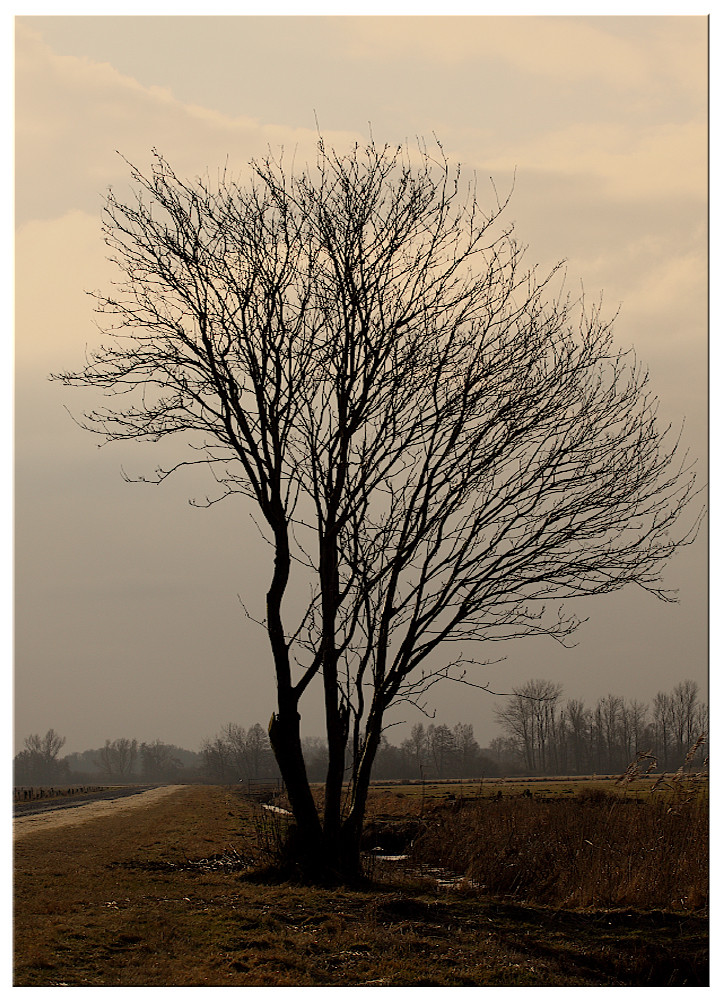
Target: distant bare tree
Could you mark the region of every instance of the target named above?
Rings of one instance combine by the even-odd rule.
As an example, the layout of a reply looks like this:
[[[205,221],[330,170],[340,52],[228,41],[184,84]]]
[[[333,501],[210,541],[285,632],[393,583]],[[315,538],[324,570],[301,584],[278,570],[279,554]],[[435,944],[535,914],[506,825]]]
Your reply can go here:
[[[632,699],[622,707],[622,724],[625,761],[630,764],[639,752],[653,750],[652,746],[645,744],[646,736],[646,724],[648,709],[645,704],[636,699]]]
[[[628,763],[624,758],[622,749],[623,743],[623,736],[621,727],[624,702],[621,697],[610,694],[599,700],[595,708],[595,715],[599,728],[599,738],[604,749],[604,756],[607,763],[607,770],[619,771],[625,769]]]
[[[54,784],[67,779],[68,769],[64,761],[59,759],[60,752],[67,739],[61,736],[53,729],[49,729],[45,735],[33,734],[25,738],[23,751],[15,757],[15,773],[14,780],[16,784]]]
[[[571,762],[574,773],[583,773],[590,768],[590,747],[591,713],[580,699],[568,699],[564,710],[568,737],[568,758]]]
[[[138,753],[137,739],[119,738],[112,741],[106,740],[104,747],[99,751],[97,765],[103,774],[108,780],[125,782],[132,778]]]
[[[672,732],[677,759],[683,759],[690,748],[702,732],[697,730],[698,684],[690,680],[685,680],[675,686],[671,695],[671,712]]]
[[[555,740],[555,720],[556,708],[562,692],[561,686],[547,680],[536,679],[514,689],[513,695],[509,697],[503,707],[496,710],[496,716],[508,735],[517,741],[520,754],[529,773],[545,773],[552,744]]]
[[[430,760],[430,756],[428,740],[424,725],[419,722],[413,725],[408,739],[403,742],[402,748],[409,757],[412,762],[415,777],[425,777],[425,769]]]
[[[256,723],[248,729],[246,737],[246,752],[250,776],[257,779],[268,770],[268,766],[271,756],[271,750],[268,735],[259,723]]]
[[[250,779],[257,779],[267,774],[271,751],[268,736],[260,724],[256,723],[247,730],[235,723],[229,723],[222,731],[220,738],[226,741],[229,750],[229,754],[234,763],[239,778]]]
[[[673,718],[672,697],[664,692],[658,692],[653,701],[653,721],[655,741],[654,751],[657,757],[659,764],[663,770],[668,770],[672,762],[672,750]]]
[[[452,733],[447,725],[435,725],[431,724],[428,728],[427,735],[427,740],[433,772],[438,777],[444,777],[448,774],[451,761],[454,755],[455,747],[454,738]]]
[[[202,763],[202,770],[206,777],[215,782],[223,784],[239,780],[239,774],[236,766],[232,749],[227,739],[222,736],[218,736],[212,740],[208,739],[204,740],[201,745]]]
[[[486,752],[490,752],[493,760],[500,774],[504,774],[508,772],[512,769],[519,770],[521,765],[520,746],[515,737],[495,737],[489,744]]]
[[[456,759],[457,775],[462,776],[476,776],[480,774],[480,760],[481,752],[479,744],[475,738],[472,724],[466,723],[457,723],[453,729],[454,746]]]
[[[219,742],[223,740],[227,744],[228,756],[233,763],[236,774],[237,780],[250,777],[247,757],[246,732],[243,727],[235,723],[230,723],[225,726],[217,740],[217,752]]]
[[[182,767],[181,761],[174,754],[174,748],[157,739],[151,743],[141,742],[139,749],[139,755],[143,777],[149,781],[171,781],[175,778]]]
[[[659,429],[645,371],[613,345],[611,327],[596,308],[547,292],[552,280],[522,267],[522,250],[501,220],[505,203],[483,212],[474,187],[465,189],[442,153],[365,146],[339,156],[320,140],[316,165],[291,174],[272,158],[253,164],[254,180],[245,187],[223,173],[217,182],[181,180],[160,155],[148,177],[131,167],[137,195],[126,204],[109,194],[104,217],[105,236],[121,280],[97,300],[109,323],[107,338],[79,372],[59,375],[64,383],[101,389],[111,402],[86,414],[83,425],[111,440],[186,437],[195,450],[156,476],[157,482],[189,463],[207,464],[220,488],[208,503],[236,494],[253,501],[274,555],[264,617],[278,690],[270,737],[296,820],[298,861],[311,876],[355,876],[369,781],[387,710],[398,700],[417,701],[443,676],[470,681],[462,654],[439,660],[443,644],[549,635],[565,644],[578,622],[559,602],[636,585],[667,601],[658,574],[664,561],[695,534],[697,518],[678,530],[679,515],[694,493],[693,481],[666,429]],[[321,678],[329,758],[323,812],[319,815],[306,773],[300,734],[301,701]],[[286,597],[293,586],[312,595],[304,612],[294,620]],[[347,752],[351,752],[349,795],[345,799]]]
[[[40,759],[46,764],[51,764],[57,761],[60,751],[66,742],[66,738],[61,736],[53,729],[49,729],[44,736],[33,734],[25,739],[25,748],[31,753],[37,754]]]

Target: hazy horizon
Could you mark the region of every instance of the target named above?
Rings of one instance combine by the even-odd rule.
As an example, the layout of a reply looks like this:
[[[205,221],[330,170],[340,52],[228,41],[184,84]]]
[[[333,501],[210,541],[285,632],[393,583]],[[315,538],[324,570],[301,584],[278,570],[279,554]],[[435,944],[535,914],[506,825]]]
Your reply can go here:
[[[499,737],[508,738],[513,734],[496,718],[490,718],[484,726],[479,726],[467,719],[432,717],[417,713],[415,717],[410,719],[411,725],[393,725],[384,733],[390,745],[398,748],[408,739],[412,725],[422,724],[425,730],[431,727],[446,727],[452,732],[457,724],[472,725],[474,738],[483,752],[489,750],[492,743]],[[136,740],[139,749],[142,743],[155,743],[156,737],[137,738],[134,732],[129,730],[106,737],[96,745],[79,746],[72,742],[73,733],[56,733],[66,740],[57,756],[59,761],[73,754],[101,751],[107,742],[112,743],[120,739]],[[198,745],[187,745],[169,740],[159,741],[177,749],[197,754],[203,753],[203,744],[207,739],[212,742],[218,737],[225,738],[225,728],[230,719],[203,735]],[[707,688],[698,688],[695,704],[709,708]],[[576,692],[563,690],[557,707],[562,711],[569,698],[578,700]],[[504,709],[509,702],[509,698],[502,694],[491,694],[496,709]],[[21,736],[16,734],[16,753],[24,749],[24,737],[34,735],[29,732]],[[304,738],[326,740],[321,726],[319,732],[305,732]],[[242,728],[249,730],[259,723],[266,733],[266,721],[260,718],[252,721]],[[654,695],[659,693],[658,689],[643,704],[652,711]],[[689,680],[684,677],[663,694],[671,695],[678,684]],[[584,702],[584,710],[595,710],[596,704]],[[654,724],[653,714],[649,713],[645,722]],[[625,706],[630,709],[629,699],[624,698]],[[36,734],[42,736],[46,735],[46,730]],[[632,697],[631,701],[641,701]]]
[[[448,156],[479,176],[479,200],[485,205],[491,175],[499,192],[516,185],[507,217],[542,271],[566,258],[569,289],[603,301],[605,314],[616,314],[615,340],[649,368],[662,422],[680,428],[702,486],[707,480],[707,27],[706,17],[16,17],[15,638],[15,751],[29,734],[54,729],[69,739],[61,754],[96,748],[117,737],[159,740],[192,750],[228,722],[265,724],[275,707],[273,674],[265,633],[247,619],[241,605],[261,609],[271,556],[251,521],[251,508],[232,501],[200,511],[186,501],[206,493],[206,481],[190,474],[158,487],[126,485],[120,469],[140,476],[161,462],[161,446],[130,444],[103,447],[65,412],[81,412],[85,395],[48,381],[48,372],[81,367],[86,346],[98,343],[89,291],[113,280],[99,226],[104,193],[111,184],[122,198],[130,191],[126,158],[147,172],[155,146],[182,178],[228,166],[243,177],[249,160],[281,145],[300,162],[313,153],[318,128],[340,151],[372,132],[379,143],[439,137]],[[677,554],[665,571],[665,584],[679,591],[679,604],[664,604],[635,589],[575,603],[584,622],[570,651],[545,638],[473,650],[478,659],[508,657],[481,670],[475,680],[505,693],[533,678],[548,678],[591,707],[607,693],[647,702],[687,678],[707,690],[707,539],[704,531],[693,546]],[[431,693],[436,724],[472,723],[481,746],[499,732],[492,713],[499,699],[450,683]],[[323,735],[322,699],[309,695],[304,734]],[[407,707],[389,738],[399,745],[411,723],[430,721]]]

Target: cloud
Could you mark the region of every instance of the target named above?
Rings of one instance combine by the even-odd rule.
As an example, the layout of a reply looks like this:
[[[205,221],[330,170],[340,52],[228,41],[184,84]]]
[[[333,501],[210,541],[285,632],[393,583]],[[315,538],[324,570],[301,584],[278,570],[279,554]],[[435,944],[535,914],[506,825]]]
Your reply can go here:
[[[472,17],[366,17],[346,19],[345,46],[348,53],[358,58],[385,60],[413,53],[422,59],[454,65],[467,61],[492,58],[526,75],[573,81],[602,81],[619,91],[637,89],[648,91],[670,78],[699,95],[706,92],[706,70],[700,55],[706,44],[706,17],[648,17],[644,18],[531,16],[476,16]]]
[[[653,124],[644,129],[620,122],[583,122],[520,141],[484,161],[487,169],[510,171],[515,164],[529,169],[550,171],[565,176],[585,175],[601,184],[601,195],[619,200],[646,201],[676,197],[695,197],[703,203],[706,198],[707,166],[707,124],[704,114],[697,118],[680,124]]]
[[[99,209],[105,187],[127,183],[128,170],[117,151],[144,170],[149,162],[152,148],[157,148],[182,176],[202,174],[229,159],[233,167],[241,167],[251,159],[283,146],[303,157],[313,156],[317,137],[315,130],[262,123],[251,117],[229,117],[215,110],[179,102],[167,88],[144,86],[110,66],[84,58],[58,55],[31,29],[19,21],[17,28],[16,63],[16,219],[21,223],[32,219],[54,217],[76,208],[90,213]],[[359,137],[352,132],[329,133],[330,138],[344,147]]]

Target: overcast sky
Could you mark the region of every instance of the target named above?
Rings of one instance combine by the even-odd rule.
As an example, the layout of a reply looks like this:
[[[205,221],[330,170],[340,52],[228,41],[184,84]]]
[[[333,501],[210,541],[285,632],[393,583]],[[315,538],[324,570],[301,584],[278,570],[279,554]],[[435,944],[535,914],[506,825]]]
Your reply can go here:
[[[231,504],[198,511],[185,502],[206,484],[191,477],[156,488],[124,484],[120,467],[139,475],[159,461],[152,445],[104,446],[76,426],[63,407],[80,412],[83,394],[47,381],[49,371],[82,366],[83,351],[99,339],[87,290],[106,286],[113,276],[100,235],[100,209],[109,184],[122,196],[128,189],[128,171],[117,151],[146,171],[155,146],[182,176],[214,171],[227,160],[237,172],[271,145],[309,156],[316,138],[315,114],[328,141],[343,150],[372,131],[380,143],[439,137],[449,157],[505,191],[516,180],[509,216],[533,263],[549,265],[565,257],[570,287],[604,299],[621,347],[634,345],[661,400],[661,421],[684,425],[683,439],[706,480],[707,222],[707,26],[705,17],[393,18],[131,17],[20,17],[16,23],[16,621],[15,644],[16,749],[26,735],[53,727],[68,738],[67,751],[96,747],[119,736],[165,740],[194,750],[229,721],[266,724],[274,707],[270,657],[264,634],[245,618],[238,599],[260,611],[270,558],[248,517]],[[540,676],[590,705],[608,692],[647,701],[687,677],[707,686],[705,536],[669,564],[665,583],[679,590],[680,604],[665,606],[646,594],[627,591],[580,605],[587,619],[571,652],[545,639],[509,644],[506,660],[479,674],[498,692]],[[433,700],[439,722],[471,722],[483,745],[496,735],[494,698],[462,688],[439,688]],[[304,726],[307,735],[322,735],[322,709],[312,704]],[[408,708],[401,720],[419,721]]]

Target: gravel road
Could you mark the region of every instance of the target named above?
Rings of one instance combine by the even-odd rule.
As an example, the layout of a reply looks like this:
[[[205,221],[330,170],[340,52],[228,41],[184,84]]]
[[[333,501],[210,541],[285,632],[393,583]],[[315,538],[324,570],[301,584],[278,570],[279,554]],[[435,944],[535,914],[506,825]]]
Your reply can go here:
[[[97,817],[118,814],[148,805],[185,786],[181,785],[166,785],[148,789],[122,788],[87,794],[63,800],[55,799],[16,804],[14,820],[14,841],[34,832],[55,829],[65,826],[75,825]]]

